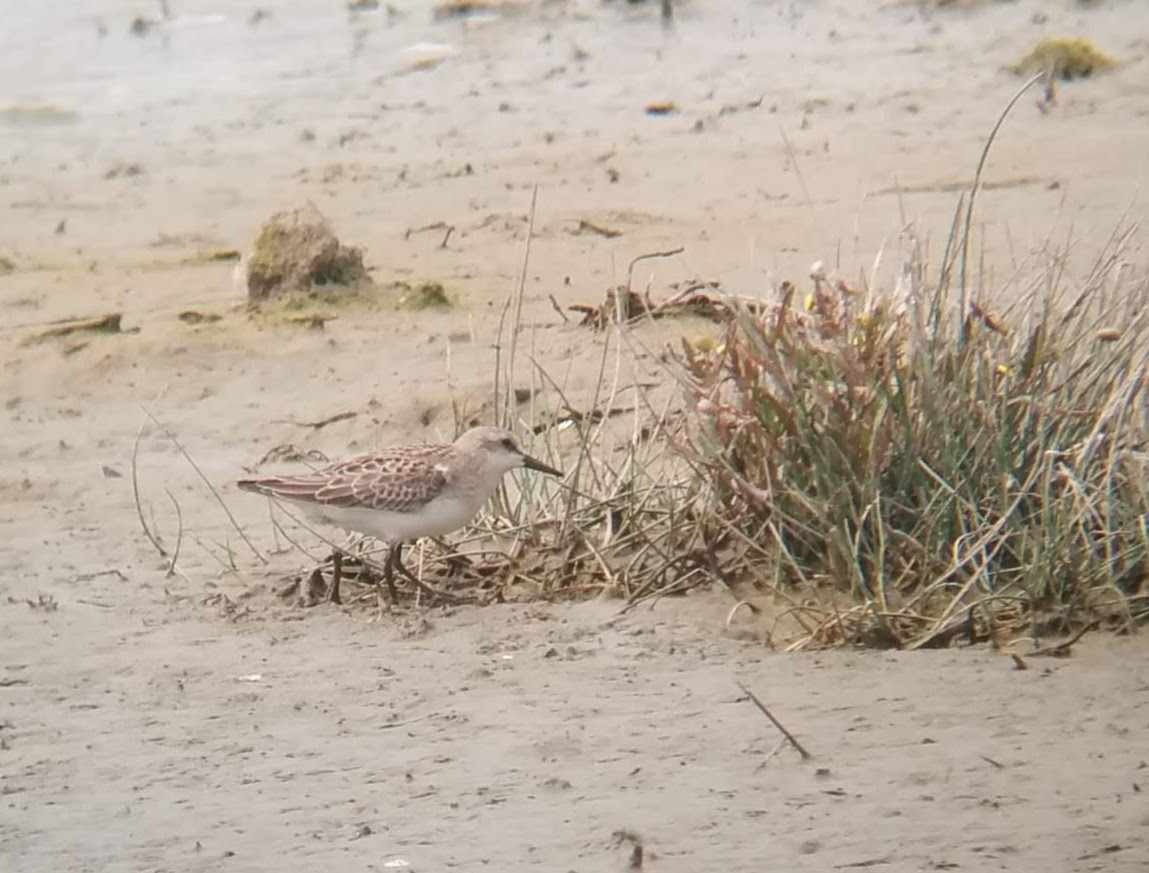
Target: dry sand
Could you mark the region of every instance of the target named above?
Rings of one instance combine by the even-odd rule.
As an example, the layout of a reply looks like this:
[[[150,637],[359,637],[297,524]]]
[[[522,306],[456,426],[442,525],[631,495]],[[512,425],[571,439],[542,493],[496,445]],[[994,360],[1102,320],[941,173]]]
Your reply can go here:
[[[926,15],[911,7],[855,2],[684,4],[670,34],[645,5],[547,2],[487,25],[433,24],[421,5],[392,20],[286,1],[255,27],[231,4],[194,3],[144,41],[125,35],[132,4],[106,4],[102,40],[90,20],[64,7],[13,2],[12,28],[0,35],[0,253],[14,268],[0,279],[5,424],[0,433],[0,869],[7,871],[522,869],[625,870],[631,845],[611,846],[617,830],[641,836],[649,870],[1145,870],[1149,864],[1149,701],[1144,640],[1086,640],[1069,660],[1033,659],[1027,672],[991,652],[778,654],[721,633],[729,600],[704,592],[614,621],[619,604],[520,605],[413,615],[368,625],[359,609],[288,610],[267,593],[276,576],[301,564],[294,552],[256,563],[182,457],[153,427],[139,446],[144,501],[170,543],[177,525],[165,487],[184,514],[183,574],[166,579],[137,522],[128,472],[145,405],[173,429],[264,552],[274,546],[264,507],[228,484],[279,443],[340,455],[393,441],[449,435],[453,400],[480,419],[491,392],[497,317],[521,264],[532,188],[540,186],[525,308],[530,349],[581,399],[597,380],[595,342],[550,305],[598,301],[639,253],[684,246],[681,257],[643,264],[634,279],[661,295],[674,282],[703,278],[754,295],[822,260],[851,277],[895,272],[910,222],[935,250],[990,128],[1019,81],[1001,70],[1045,34],[1087,35],[1128,63],[1109,75],[1064,86],[1048,113],[1024,97],[990,157],[983,201],[985,292],[1004,296],[1038,271],[1025,254],[1046,241],[1071,242],[1070,284],[1125,216],[1141,218],[1149,140],[1145,10],[1139,0],[1085,4],[1032,0]],[[311,198],[348,242],[365,245],[377,281],[441,280],[459,302],[451,312],[344,313],[320,332],[256,324],[238,311],[231,264],[185,263],[202,249],[245,246],[263,217]],[[20,340],[55,319],[120,310],[129,333],[27,345]],[[752,706],[738,698],[737,678],[757,691],[817,757],[804,764]],[[418,41],[452,42],[459,52],[435,69],[404,72],[401,48]],[[61,72],[81,53],[109,78],[76,83]],[[175,317],[189,308],[225,317],[190,327]],[[317,432],[288,423],[361,413]],[[622,231],[614,239],[578,232],[581,219]],[[651,118],[643,105],[673,99],[679,113]],[[639,333],[651,347],[687,325]],[[653,357],[625,375],[658,378]],[[221,572],[226,543],[241,572]],[[1143,265],[1140,232],[1127,254]]]

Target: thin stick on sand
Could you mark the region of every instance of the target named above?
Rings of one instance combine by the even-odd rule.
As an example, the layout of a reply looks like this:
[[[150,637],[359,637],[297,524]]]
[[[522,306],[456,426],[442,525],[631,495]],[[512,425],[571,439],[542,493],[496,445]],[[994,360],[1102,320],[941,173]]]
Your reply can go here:
[[[749,690],[743,683],[737,682],[738,687],[750,700],[770,721],[798,751],[805,762],[814,758],[791,733],[787,730],[754,693]]]
[[[357,417],[360,413],[356,411],[345,411],[314,421],[299,421],[291,419],[282,419],[274,420],[273,423],[283,423],[315,430],[319,430],[331,424]]]
[[[1088,633],[1099,628],[1102,623],[1098,620],[1094,620],[1082,628],[1070,638],[1062,642],[1040,648],[1027,653],[1031,657],[1040,657],[1044,656],[1055,657],[1069,657],[1072,647]]]
[[[171,578],[177,571],[177,564],[179,557],[184,532],[181,508],[171,492],[171,491],[165,488],[165,493],[169,499],[175,511],[177,520],[177,531],[176,540],[173,552],[170,558],[168,569],[165,578]]]
[[[138,518],[143,533],[161,558],[168,559],[168,553],[160,541],[157,533],[153,532],[146,519],[142,505],[139,488],[138,461],[139,447],[146,421],[142,421],[138,428],[131,456],[131,482],[134,500]]]

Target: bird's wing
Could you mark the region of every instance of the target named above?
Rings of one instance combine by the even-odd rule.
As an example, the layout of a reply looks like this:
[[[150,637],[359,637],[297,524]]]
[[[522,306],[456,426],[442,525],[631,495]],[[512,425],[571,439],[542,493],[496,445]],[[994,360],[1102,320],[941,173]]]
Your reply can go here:
[[[357,507],[396,512],[413,512],[435,497],[447,482],[446,469],[440,465],[450,447],[420,446],[417,450],[397,451],[356,456],[316,472],[295,476],[278,476],[240,480],[237,484],[241,489],[283,499],[340,507]]]

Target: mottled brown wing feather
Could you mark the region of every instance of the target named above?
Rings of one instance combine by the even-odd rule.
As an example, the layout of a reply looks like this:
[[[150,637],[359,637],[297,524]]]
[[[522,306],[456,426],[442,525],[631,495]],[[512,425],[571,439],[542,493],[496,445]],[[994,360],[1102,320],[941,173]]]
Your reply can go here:
[[[241,489],[279,498],[343,507],[362,507],[395,512],[412,512],[434,498],[446,483],[445,473],[436,466],[451,451],[449,446],[417,446],[383,453],[357,456],[338,463],[317,472],[295,476],[280,476],[241,480],[237,484]]]

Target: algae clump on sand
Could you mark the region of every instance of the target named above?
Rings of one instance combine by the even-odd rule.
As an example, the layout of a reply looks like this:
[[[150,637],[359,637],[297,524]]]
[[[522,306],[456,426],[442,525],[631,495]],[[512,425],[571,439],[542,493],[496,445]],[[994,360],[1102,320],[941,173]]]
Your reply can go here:
[[[260,229],[253,243],[246,267],[248,297],[251,302],[257,302],[295,291],[306,291],[315,286],[332,286],[355,287],[367,278],[362,249],[341,244],[326,219],[313,204],[308,203],[304,207],[274,214]]]
[[[1016,74],[1031,74],[1051,69],[1054,76],[1066,80],[1088,77],[1117,65],[1117,59],[1103,52],[1091,40],[1079,38],[1044,38],[1020,61],[1009,68]]]
[[[442,284],[435,281],[424,281],[412,285],[405,283],[397,283],[396,287],[401,293],[396,303],[399,308],[412,310],[445,309],[452,307],[453,301]]]

